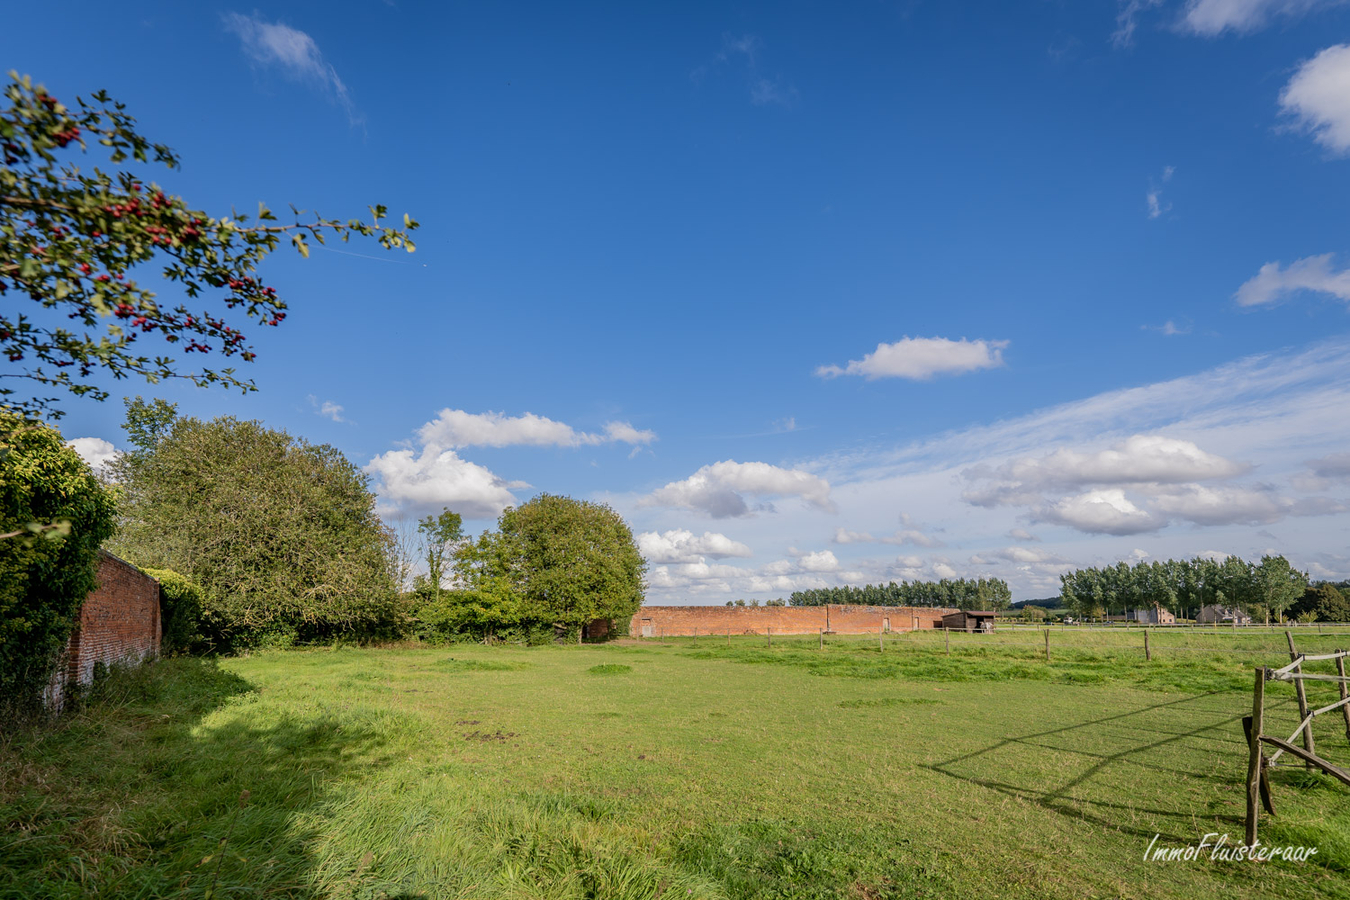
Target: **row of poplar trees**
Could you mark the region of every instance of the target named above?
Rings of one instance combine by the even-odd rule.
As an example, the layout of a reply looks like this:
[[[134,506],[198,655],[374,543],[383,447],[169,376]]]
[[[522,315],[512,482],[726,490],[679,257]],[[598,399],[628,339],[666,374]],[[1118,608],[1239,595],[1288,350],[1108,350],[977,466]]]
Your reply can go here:
[[[1220,560],[1198,557],[1193,559],[1130,563],[1120,562],[1113,566],[1082,569],[1061,575],[1063,605],[1081,618],[1093,618],[1141,609],[1161,608],[1189,618],[1204,606],[1215,605],[1243,610],[1258,618],[1278,620],[1303,595],[1309,584],[1308,575],[1293,568],[1285,557],[1266,555],[1257,564],[1232,556]]]
[[[791,594],[789,600],[790,606],[853,605],[942,607],[987,610],[1009,608],[1012,594],[1007,583],[999,578],[982,578],[972,579],[943,579],[939,581],[904,581],[858,587],[846,586],[798,591]]]

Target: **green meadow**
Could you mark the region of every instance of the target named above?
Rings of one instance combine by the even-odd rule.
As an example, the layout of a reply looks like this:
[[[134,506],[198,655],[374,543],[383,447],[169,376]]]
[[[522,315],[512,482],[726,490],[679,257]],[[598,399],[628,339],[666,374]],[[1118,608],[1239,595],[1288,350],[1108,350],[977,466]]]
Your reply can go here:
[[[1273,777],[1277,817],[1262,819],[1263,842],[1318,847],[1307,863],[1146,862],[1148,846],[1197,844],[1210,831],[1242,840],[1246,752],[1240,718],[1250,711],[1252,666],[1287,660],[1282,632],[1170,633],[1153,636],[1153,661],[1144,660],[1141,632],[1052,632],[1049,662],[1040,631],[952,637],[950,655],[942,634],[894,635],[881,652],[876,638],[776,639],[745,637],[542,648],[456,647],[287,651],[213,661],[176,658],[108,677],[78,712],[0,747],[0,897],[235,898],[893,898],[912,897],[1159,898],[1350,898],[1350,789],[1300,768],[1280,768]],[[1268,731],[1291,732],[1298,721],[1291,685],[1268,686]],[[1350,764],[1344,721],[1330,715],[1318,719],[1318,750],[1336,763]],[[1300,650],[1332,649],[1350,636],[1299,634]],[[1331,702],[1336,688],[1315,684],[1313,702]]]

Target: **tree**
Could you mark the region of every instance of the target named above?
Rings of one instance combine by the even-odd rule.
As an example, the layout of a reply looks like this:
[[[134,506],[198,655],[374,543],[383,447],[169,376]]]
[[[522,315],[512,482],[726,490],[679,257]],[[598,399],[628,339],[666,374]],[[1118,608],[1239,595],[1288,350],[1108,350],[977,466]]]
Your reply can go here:
[[[1289,614],[1302,622],[1315,621],[1350,622],[1350,600],[1339,590],[1331,584],[1323,583],[1315,586],[1308,587],[1302,595],[1289,609]]]
[[[444,507],[438,517],[428,516],[418,522],[417,528],[421,539],[423,555],[428,567],[427,584],[434,600],[439,600],[444,577],[447,573],[446,561],[447,555],[463,537],[461,516]]]
[[[645,587],[646,563],[625,520],[609,506],[543,493],[520,507],[506,509],[499,519],[499,538],[522,597],[525,616],[580,635],[581,627],[598,618],[625,623],[640,607]]]
[[[0,428],[10,436],[0,453],[0,532],[10,533],[10,539],[0,542],[0,713],[7,720],[39,711],[41,698],[86,596],[95,588],[98,547],[113,531],[114,504],[86,464],[52,427],[22,424],[16,415],[0,411]],[[29,528],[34,521],[65,523],[62,529]]]
[[[1285,612],[1308,588],[1308,575],[1293,569],[1284,556],[1262,556],[1260,564],[1253,568],[1251,576],[1255,601],[1264,606],[1278,621],[1282,620]]]
[[[26,77],[11,72],[0,124],[0,297],[31,300],[28,312],[0,314],[0,354],[19,368],[0,377],[27,382],[35,390],[57,389],[103,401],[109,394],[92,379],[98,370],[119,379],[138,374],[151,383],[176,376],[200,385],[218,383],[248,391],[255,385],[236,375],[234,368],[190,370],[172,357],[139,355],[140,340],[154,336],[189,353],[251,361],[255,355],[240,328],[243,319],[274,328],[286,318],[286,303],[256,276],[259,264],[287,237],[299,253],[308,256],[308,239],[373,237],[385,248],[415,249],[408,235],[418,224],[405,215],[402,229],[380,224],[387,210],[371,206],[372,221],[303,218],[299,209],[287,225],[260,203],[255,224],[239,214],[216,218],[129,171],[85,171],[57,156],[85,149],[90,139],[107,148],[112,164],[154,162],[176,170],[180,161],[171,149],[140,136],[124,106],[101,91],[69,108]],[[212,292],[219,301],[201,308],[160,303],[155,292],[132,277],[136,269],[159,264],[161,274],[191,300]],[[27,421],[62,415],[56,397],[20,397],[12,382],[0,382],[0,400]]]
[[[118,532],[110,547],[140,566],[175,570],[200,588],[204,635],[222,644],[280,642],[369,628],[388,621],[394,611],[395,587],[386,559],[385,538],[366,476],[333,447],[308,443],[254,421],[219,418],[208,422],[176,416],[170,404],[128,401],[128,434],[134,448],[111,463],[112,476],[120,490]],[[149,420],[157,423],[154,429],[137,427]]]

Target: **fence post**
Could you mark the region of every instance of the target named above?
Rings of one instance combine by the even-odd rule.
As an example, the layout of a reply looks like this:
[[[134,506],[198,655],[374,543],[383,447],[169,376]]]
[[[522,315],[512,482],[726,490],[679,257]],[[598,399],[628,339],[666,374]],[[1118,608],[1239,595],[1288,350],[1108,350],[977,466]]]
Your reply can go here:
[[[1307,720],[1309,713],[1305,683],[1302,678],[1295,678],[1295,684],[1298,703],[1300,720]],[[1308,721],[1306,725],[1302,730],[1304,747],[1311,754],[1315,754],[1315,747],[1311,727],[1312,722]],[[1286,631],[1291,661],[1298,660],[1298,655],[1290,632]],[[1302,674],[1302,668],[1300,664],[1293,671],[1297,674]],[[1305,762],[1305,767],[1310,770],[1314,767],[1310,762]]]
[[[1046,661],[1050,662],[1050,629],[1046,628],[1044,636],[1045,640],[1045,653]]]
[[[879,650],[884,653],[884,634],[883,630],[879,628]]]
[[[1256,843],[1259,812],[1259,796],[1262,754],[1260,738],[1263,730],[1263,709],[1265,670],[1262,666],[1255,669],[1252,722],[1250,732],[1247,790],[1245,844],[1250,847]]]
[[[1146,657],[1146,661],[1151,661],[1151,653],[1149,641],[1149,633],[1147,629],[1144,630],[1144,646]]]
[[[946,644],[946,655],[950,657],[950,630],[944,627],[944,633]]]
[[[823,650],[824,645],[823,641],[823,637],[824,629],[822,628],[818,630],[820,631],[819,638],[819,649]]]
[[[1350,739],[1350,705],[1342,706],[1342,712],[1345,720],[1347,739]],[[1346,677],[1345,657],[1337,657],[1336,663],[1338,675],[1342,678]],[[1348,689],[1345,681],[1339,682],[1339,693],[1342,700],[1346,699],[1348,695]],[[1339,650],[1335,652],[1345,652]]]

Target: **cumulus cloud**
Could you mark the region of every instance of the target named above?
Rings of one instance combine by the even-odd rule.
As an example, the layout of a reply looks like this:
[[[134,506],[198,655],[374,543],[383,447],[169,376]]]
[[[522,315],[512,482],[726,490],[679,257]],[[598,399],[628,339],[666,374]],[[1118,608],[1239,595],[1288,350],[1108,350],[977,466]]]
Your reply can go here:
[[[1320,478],[1331,479],[1343,479],[1350,478],[1350,452],[1342,452],[1328,455],[1324,457],[1308,461],[1307,465],[1314,475]]]
[[[1350,301],[1350,269],[1335,270],[1332,265],[1333,255],[1329,253],[1300,259],[1283,268],[1278,262],[1265,263],[1255,276],[1243,284],[1233,296],[1238,305],[1246,307],[1275,303],[1298,291],[1308,291],[1329,294],[1343,301]]]
[[[1008,341],[965,340],[954,341],[944,338],[911,338],[907,336],[894,343],[880,343],[875,351],[842,367],[833,364],[819,366],[814,372],[819,377],[832,378],[844,375],[861,375],[869,380],[892,377],[914,380],[928,380],[938,375],[958,374],[1003,366],[1002,350],[1009,345]]]
[[[1202,36],[1213,37],[1228,31],[1240,33],[1250,33],[1261,29],[1276,15],[1291,17],[1302,15],[1316,8],[1337,5],[1344,0],[1188,0],[1184,10],[1181,22],[1183,29]]]
[[[795,496],[816,509],[833,512],[835,508],[830,496],[830,486],[824,479],[802,470],[781,468],[762,462],[741,463],[729,460],[702,467],[687,479],[670,483],[641,499],[639,506],[663,506],[697,510],[718,519],[750,515],[754,510],[746,501],[746,497],[774,497]]]
[[[1032,533],[1022,528],[1013,528],[1008,533],[1008,537],[1015,540],[1031,542],[1039,542],[1041,539]]]
[[[804,571],[817,573],[838,571],[840,567],[839,562],[832,551],[822,550],[803,554],[797,558],[797,564]]]
[[[661,533],[653,532],[641,532],[636,539],[640,550],[646,559],[654,563],[702,563],[705,557],[719,558],[752,556],[752,552],[748,546],[719,533],[705,532],[699,536],[687,530],[677,529]]]
[[[976,506],[1019,505],[1034,501],[1042,491],[1092,485],[1117,485],[1155,483],[1177,483],[1234,477],[1248,470],[1247,466],[1204,451],[1192,442],[1158,435],[1135,435],[1109,449],[1086,453],[1064,447],[1044,457],[1013,460],[995,469],[977,465],[965,470],[962,475],[969,480],[988,480],[989,484],[966,491],[963,497]]]
[[[343,107],[352,125],[359,125],[363,120],[352,101],[347,88],[332,65],[326,61],[312,37],[306,33],[281,23],[271,23],[264,20],[257,14],[246,16],[233,12],[221,14],[224,28],[239,38],[243,51],[252,63],[260,67],[277,69],[291,79],[313,85],[328,93]]]
[[[636,446],[646,445],[656,440],[655,432],[637,429],[628,422],[616,421],[605,423],[603,433],[597,434],[577,431],[567,424],[527,412],[520,416],[511,417],[501,412],[470,413],[463,410],[446,408],[440,411],[436,418],[422,426],[418,433],[424,444],[458,448],[473,446],[499,447],[514,446],[558,446],[567,447],[594,446],[609,443],[624,443]]]
[[[379,494],[386,504],[418,511],[431,511],[446,507],[468,519],[492,518],[517,501],[510,490],[530,487],[522,482],[507,482],[482,466],[463,459],[453,450],[428,445],[418,453],[410,449],[392,450],[373,459],[363,470],[380,480]]]
[[[1158,518],[1133,504],[1121,489],[1099,489],[1064,498],[1041,509],[1036,518],[1043,521],[1064,525],[1092,534],[1128,535],[1154,531],[1166,524],[1166,520]]]
[[[1326,48],[1300,66],[1282,92],[1279,100],[1282,111],[1313,136],[1316,141],[1337,154],[1350,153],[1350,44],[1340,44]]]
[[[1199,525],[1260,525],[1273,523],[1289,516],[1310,516],[1334,514],[1345,510],[1345,504],[1325,498],[1306,498],[1297,500],[1281,496],[1269,487],[1187,485],[1182,488],[1159,494],[1152,504],[1159,511]]]
[[[67,441],[67,445],[74,449],[97,474],[101,474],[107,465],[117,456],[118,452],[113,444],[106,440],[95,437],[79,437]]]

